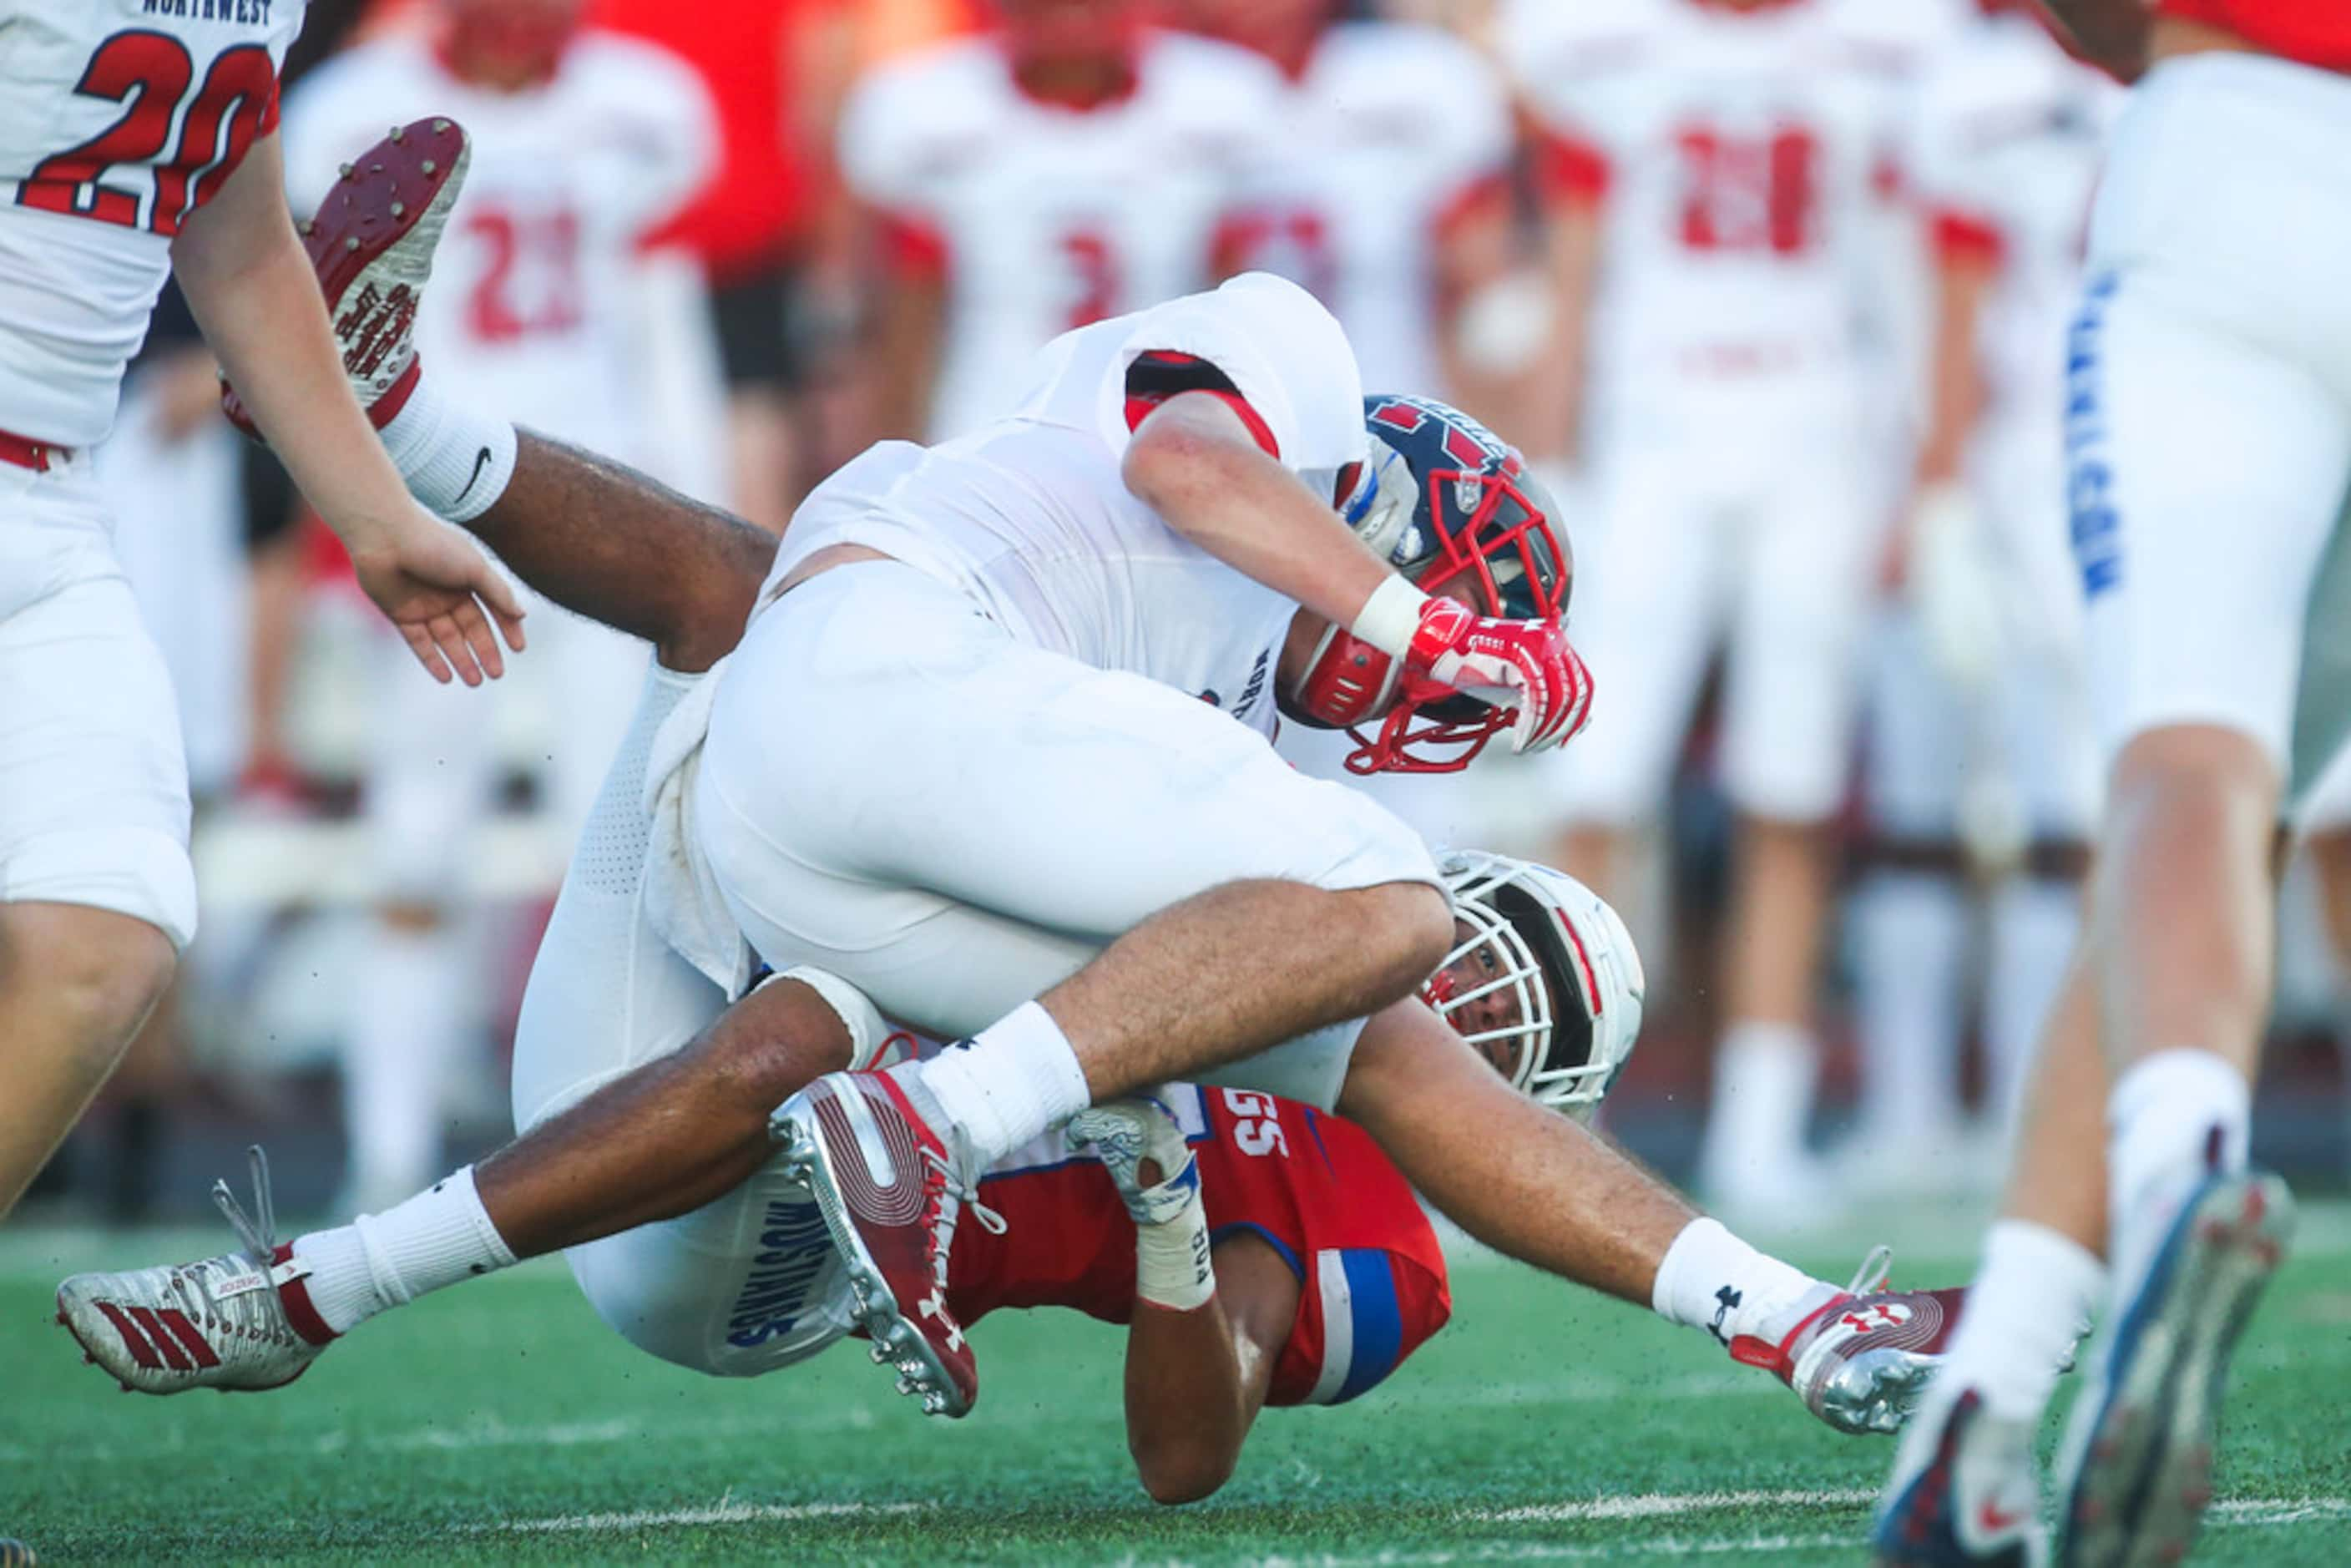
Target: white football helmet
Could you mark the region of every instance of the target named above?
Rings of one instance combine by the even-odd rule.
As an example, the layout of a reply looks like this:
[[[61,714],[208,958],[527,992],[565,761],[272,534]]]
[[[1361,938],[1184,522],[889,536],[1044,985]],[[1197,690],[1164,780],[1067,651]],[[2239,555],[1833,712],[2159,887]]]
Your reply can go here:
[[[1546,866],[1482,852],[1452,852],[1439,862],[1458,923],[1468,930],[1423,992],[1426,1000],[1472,1044],[1495,1060],[1513,1085],[1541,1103],[1585,1122],[1616,1079],[1638,1040],[1646,983],[1637,953],[1621,917],[1582,883]],[[1516,1020],[1486,1029],[1453,1016],[1497,993],[1515,1003]],[[1472,956],[1481,957],[1476,972],[1465,980],[1458,967]]]

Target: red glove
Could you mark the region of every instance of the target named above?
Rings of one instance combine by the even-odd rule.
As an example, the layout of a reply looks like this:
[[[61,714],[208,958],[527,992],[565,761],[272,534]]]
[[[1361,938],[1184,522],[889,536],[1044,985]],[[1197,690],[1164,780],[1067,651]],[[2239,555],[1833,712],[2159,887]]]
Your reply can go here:
[[[1514,708],[1518,716],[1511,730],[1513,750],[1523,754],[1559,746],[1582,729],[1588,719],[1592,695],[1591,673],[1567,640],[1562,625],[1556,620],[1502,620],[1483,618],[1455,600],[1434,594],[1426,600],[1404,659],[1406,674],[1479,698],[1498,708]]]

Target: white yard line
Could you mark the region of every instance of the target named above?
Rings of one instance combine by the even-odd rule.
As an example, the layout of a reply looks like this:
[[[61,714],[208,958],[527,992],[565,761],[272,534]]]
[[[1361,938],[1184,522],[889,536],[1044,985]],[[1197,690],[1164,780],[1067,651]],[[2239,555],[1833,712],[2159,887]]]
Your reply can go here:
[[[923,1511],[932,1505],[915,1502],[876,1504],[843,1501],[783,1505],[722,1503],[699,1509],[557,1516],[502,1521],[467,1527],[469,1532],[500,1533],[632,1532],[668,1528],[776,1522],[856,1516],[901,1516]]]
[[[1875,1491],[1849,1489],[1828,1490],[1754,1490],[1635,1494],[1490,1511],[1463,1511],[1456,1516],[1466,1522],[1510,1523],[1648,1519],[1750,1507],[1859,1506],[1874,1500]]]

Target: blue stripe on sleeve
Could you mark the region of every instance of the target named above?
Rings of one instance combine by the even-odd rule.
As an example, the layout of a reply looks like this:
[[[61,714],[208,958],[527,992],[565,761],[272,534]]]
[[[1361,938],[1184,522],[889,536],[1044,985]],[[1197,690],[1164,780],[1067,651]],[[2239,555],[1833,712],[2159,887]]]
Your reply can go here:
[[[1384,1249],[1348,1249],[1342,1253],[1353,1317],[1353,1354],[1346,1378],[1332,1403],[1344,1403],[1373,1388],[1394,1370],[1401,1359],[1403,1329],[1401,1309],[1391,1260]]]

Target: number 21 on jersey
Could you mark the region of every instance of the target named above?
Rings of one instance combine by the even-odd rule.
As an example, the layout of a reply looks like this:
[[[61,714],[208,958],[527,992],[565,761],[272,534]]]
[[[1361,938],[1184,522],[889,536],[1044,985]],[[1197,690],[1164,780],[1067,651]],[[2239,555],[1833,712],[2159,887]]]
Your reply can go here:
[[[16,200],[25,207],[151,231],[167,238],[177,235],[186,216],[212,197],[240,163],[256,137],[274,125],[278,79],[269,49],[255,43],[223,49],[197,83],[195,62],[184,42],[167,33],[131,28],[110,36],[96,50],[74,89],[76,95],[122,104],[121,116],[93,138],[46,158],[19,185]]]
[[[1727,134],[1708,124],[1685,125],[1676,135],[1683,178],[1677,237],[1685,248],[1701,251],[1769,252],[1782,256],[1803,254],[1815,239],[1819,143],[1811,131],[1798,125],[1783,125],[1755,138]]]

